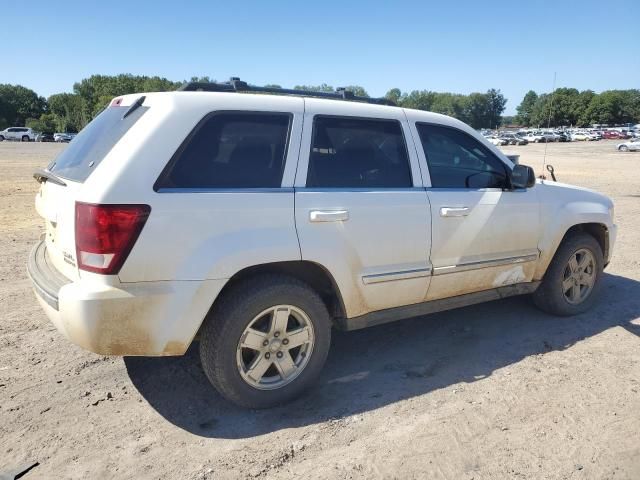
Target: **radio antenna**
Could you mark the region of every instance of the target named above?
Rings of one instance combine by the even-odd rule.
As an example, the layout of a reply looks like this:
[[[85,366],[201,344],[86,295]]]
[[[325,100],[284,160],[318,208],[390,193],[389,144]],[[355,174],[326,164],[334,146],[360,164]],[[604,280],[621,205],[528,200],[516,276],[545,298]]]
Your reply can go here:
[[[553,103],[555,93],[556,79],[556,72],[554,72],[553,85],[550,102],[549,111],[548,122],[547,129],[549,129],[551,120]],[[543,163],[542,170],[544,175],[546,164],[546,158],[548,142],[548,139],[545,139],[545,145],[543,157]]]

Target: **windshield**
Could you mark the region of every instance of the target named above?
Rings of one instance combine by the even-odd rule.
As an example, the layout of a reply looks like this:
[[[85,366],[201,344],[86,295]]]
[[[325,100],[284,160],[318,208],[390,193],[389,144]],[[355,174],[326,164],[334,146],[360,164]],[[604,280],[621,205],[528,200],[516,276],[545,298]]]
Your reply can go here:
[[[70,142],[68,146],[46,169],[60,177],[74,181],[84,182],[114,146],[150,107],[139,107],[124,119],[123,117],[130,107],[115,106],[107,108],[94,119]]]

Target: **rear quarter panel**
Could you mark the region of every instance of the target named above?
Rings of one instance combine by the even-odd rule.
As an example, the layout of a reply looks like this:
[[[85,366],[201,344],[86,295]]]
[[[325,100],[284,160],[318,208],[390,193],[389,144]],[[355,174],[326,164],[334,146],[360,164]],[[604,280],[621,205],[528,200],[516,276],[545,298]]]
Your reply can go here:
[[[83,201],[99,203],[138,203],[151,205],[151,214],[119,275],[121,282],[173,280],[196,280],[228,278],[244,267],[263,263],[300,259],[300,251],[295,227],[293,182],[297,160],[304,105],[302,99],[261,95],[198,92],[181,92],[170,94],[149,94],[145,104],[151,108],[108,155],[86,182]],[[155,182],[179,146],[201,119],[212,111],[273,111],[294,113],[282,190],[274,191],[256,191],[156,192],[153,188]],[[123,103],[129,102],[136,95],[124,97]]]

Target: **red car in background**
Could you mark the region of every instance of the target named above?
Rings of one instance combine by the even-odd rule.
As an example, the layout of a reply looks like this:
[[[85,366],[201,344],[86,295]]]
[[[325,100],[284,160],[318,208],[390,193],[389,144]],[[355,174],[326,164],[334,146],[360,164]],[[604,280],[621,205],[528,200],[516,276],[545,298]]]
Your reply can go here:
[[[618,139],[623,138],[620,133],[621,132],[615,131],[604,131],[602,135],[604,139]]]

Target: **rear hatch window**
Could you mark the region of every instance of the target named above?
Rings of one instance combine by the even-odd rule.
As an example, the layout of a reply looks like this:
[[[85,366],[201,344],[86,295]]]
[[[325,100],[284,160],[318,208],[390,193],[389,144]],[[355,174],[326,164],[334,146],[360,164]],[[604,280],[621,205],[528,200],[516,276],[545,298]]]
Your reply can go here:
[[[138,107],[125,117],[131,106],[110,106],[105,109],[82,130],[69,144],[65,150],[48,166],[48,170],[60,177],[79,182],[84,182],[114,146],[150,107]]]

